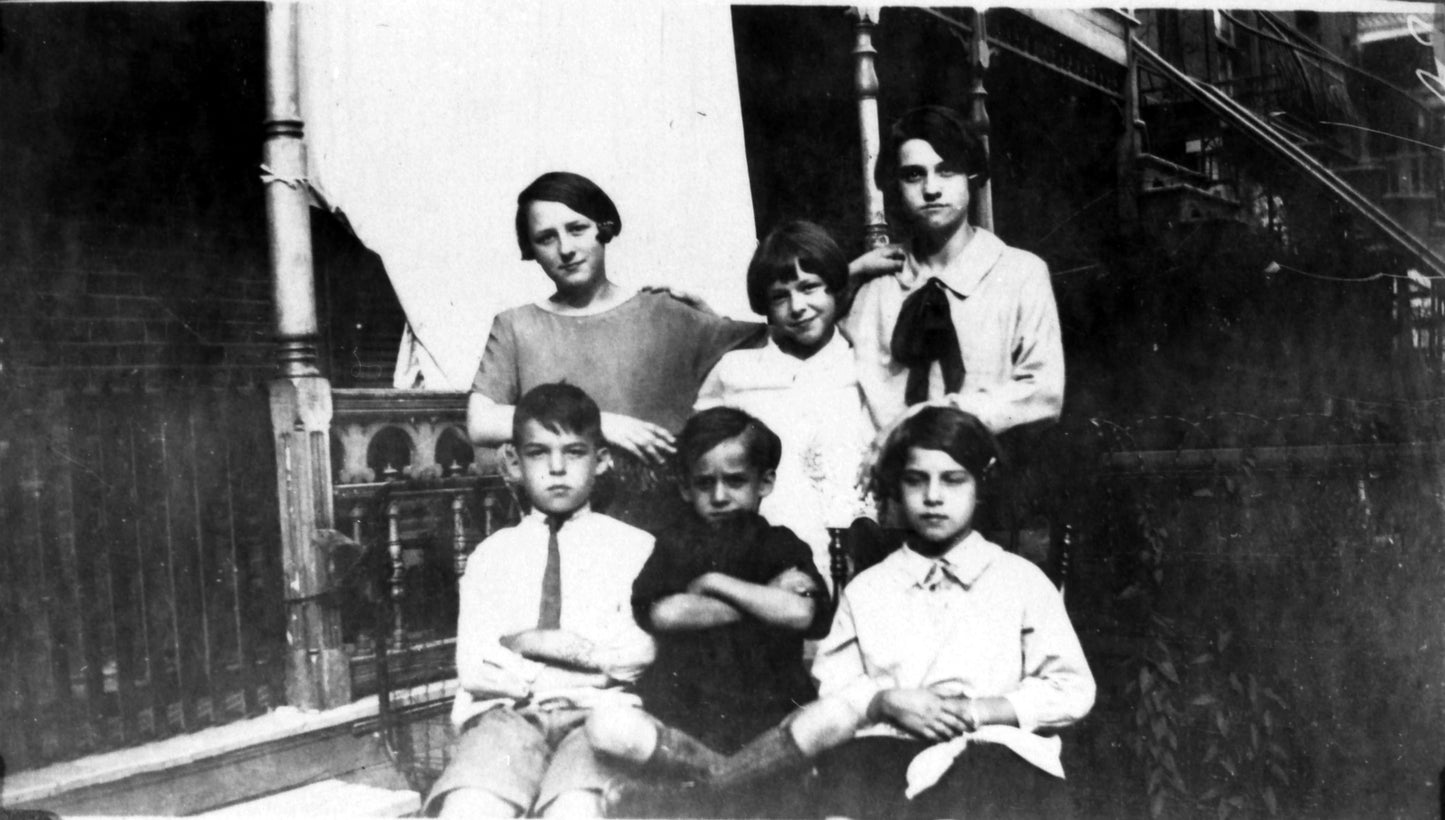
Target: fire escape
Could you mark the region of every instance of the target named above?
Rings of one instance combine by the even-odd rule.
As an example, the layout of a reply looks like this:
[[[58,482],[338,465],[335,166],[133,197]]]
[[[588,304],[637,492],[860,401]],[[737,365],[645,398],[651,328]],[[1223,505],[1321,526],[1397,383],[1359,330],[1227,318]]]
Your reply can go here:
[[[1409,31],[1407,15],[1325,15],[1313,12],[1279,13],[1217,10],[1162,10],[1153,12],[1133,47],[1138,72],[1137,171],[1140,217],[1149,228],[1169,232],[1208,222],[1232,223],[1237,230],[1270,233],[1285,250],[1301,240],[1291,232],[1291,216],[1326,203],[1342,213],[1351,233],[1367,239],[1354,269],[1334,272],[1346,278],[1379,279],[1391,290],[1397,349],[1440,369],[1442,308],[1437,280],[1444,275],[1445,201],[1442,197],[1442,102],[1417,75],[1436,71],[1430,48]],[[1274,183],[1287,173],[1303,181],[1313,200],[1281,196]],[[1341,54],[1323,44],[1338,44]]]

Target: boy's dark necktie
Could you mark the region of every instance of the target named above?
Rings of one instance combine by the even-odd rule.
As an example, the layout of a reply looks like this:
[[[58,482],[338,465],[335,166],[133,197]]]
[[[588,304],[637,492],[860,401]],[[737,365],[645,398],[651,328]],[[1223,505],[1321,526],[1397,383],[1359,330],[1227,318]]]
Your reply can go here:
[[[951,317],[950,305],[945,285],[938,278],[930,278],[924,285],[905,299],[899,313],[890,344],[891,355],[895,361],[909,369],[904,401],[909,406],[928,400],[929,372],[934,361],[940,362],[945,393],[956,393],[964,383],[965,371],[959,341]]]
[[[547,523],[549,534],[547,560],[543,575],[537,629],[560,629],[561,601],[561,577],[558,532],[565,519],[554,516],[547,516]]]

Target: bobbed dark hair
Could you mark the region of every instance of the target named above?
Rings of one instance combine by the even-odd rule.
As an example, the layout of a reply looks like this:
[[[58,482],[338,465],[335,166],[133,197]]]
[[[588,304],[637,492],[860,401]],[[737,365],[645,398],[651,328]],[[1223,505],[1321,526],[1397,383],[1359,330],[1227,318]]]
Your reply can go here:
[[[821,278],[828,292],[836,296],[839,316],[847,312],[850,295],[847,258],[842,249],[820,225],[804,220],[793,220],[780,225],[767,234],[757,247],[748,267],[746,283],[749,305],[755,313],[766,316],[769,303],[769,290],[774,282],[790,282],[798,277],[796,266]]]
[[[946,161],[960,167],[969,177],[970,191],[975,191],[987,183],[990,175],[989,160],[984,140],[986,133],[983,127],[969,122],[955,110],[941,106],[925,106],[907,111],[890,127],[875,167],[875,182],[886,195],[896,194],[899,150],[903,143],[915,139],[925,140]]]
[[[601,188],[588,178],[571,172],[554,171],[541,175],[518,194],[515,220],[516,234],[522,260],[535,260],[531,245],[527,210],[531,203],[540,201],[559,202],[598,224],[598,238],[604,245],[621,233],[622,223],[617,208],[611,199]]]
[[[512,436],[513,444],[519,446],[527,422],[533,422],[555,433],[571,433],[587,439],[595,446],[600,447],[606,445],[601,429],[600,410],[594,400],[579,387],[565,383],[549,383],[536,386],[523,395],[516,405],[513,418]]]
[[[916,448],[942,451],[968,470],[974,478],[981,496],[1001,466],[1002,455],[995,438],[976,416],[954,408],[930,406],[926,407],[903,421],[889,436],[874,469],[874,491],[881,497],[897,500],[901,498],[901,477],[910,450]]]
[[[760,474],[777,469],[781,456],[781,442],[778,436],[760,420],[737,408],[719,406],[698,412],[688,419],[677,439],[677,457],[674,463],[685,488],[691,476],[691,471],[696,461],[723,442],[736,438],[742,440],[748,464]]]

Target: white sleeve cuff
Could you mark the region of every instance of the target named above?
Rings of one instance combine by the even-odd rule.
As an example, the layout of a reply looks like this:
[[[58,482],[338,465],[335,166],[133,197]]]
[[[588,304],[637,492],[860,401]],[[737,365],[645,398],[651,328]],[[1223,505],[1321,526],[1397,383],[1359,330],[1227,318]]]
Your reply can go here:
[[[1036,712],[1028,702],[1028,698],[1019,690],[1012,692],[1002,695],[1012,706],[1020,729],[1031,733],[1036,731],[1039,725],[1038,716]]]

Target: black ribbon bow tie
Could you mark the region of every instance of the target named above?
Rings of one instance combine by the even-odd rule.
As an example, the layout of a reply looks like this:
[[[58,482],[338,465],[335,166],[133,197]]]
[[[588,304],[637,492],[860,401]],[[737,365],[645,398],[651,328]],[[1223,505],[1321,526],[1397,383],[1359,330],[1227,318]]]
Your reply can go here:
[[[891,340],[891,355],[894,360],[909,369],[904,401],[910,406],[927,400],[929,371],[936,360],[940,365],[946,394],[957,392],[964,382],[965,370],[958,338],[952,320],[949,300],[945,285],[936,278],[930,278],[924,285],[904,300]]]

